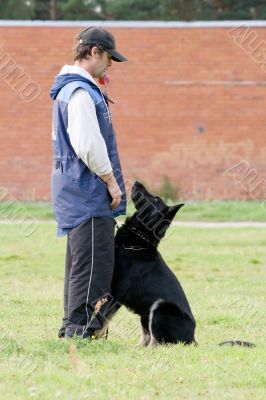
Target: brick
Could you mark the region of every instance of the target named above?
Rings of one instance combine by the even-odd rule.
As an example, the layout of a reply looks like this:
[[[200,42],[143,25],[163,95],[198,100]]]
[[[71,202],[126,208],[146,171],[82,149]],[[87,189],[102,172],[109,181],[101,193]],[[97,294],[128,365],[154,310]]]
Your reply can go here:
[[[251,170],[256,169],[259,179],[266,179],[266,143],[265,138],[266,116],[266,97],[265,93],[266,67],[254,61],[245,48],[240,48],[228,34],[230,28],[119,28],[111,29],[115,35],[118,46],[130,59],[127,63],[119,64],[114,62],[110,71],[111,80],[108,93],[117,103],[111,106],[125,178],[143,180],[156,190],[160,187],[164,175],[168,176],[175,187],[179,189],[183,198],[202,199],[217,198],[236,199],[253,198],[253,194],[247,192],[225,171],[242,160],[247,160]],[[51,148],[51,121],[52,103],[49,97],[49,91],[55,75],[64,63],[72,63],[72,48],[75,36],[80,30],[76,27],[0,27],[1,49],[12,57],[17,63],[41,89],[40,93],[32,103],[25,102],[18,91],[12,89],[0,74],[1,106],[0,181],[17,199],[45,200],[50,198]],[[257,44],[266,39],[266,28],[253,28],[258,34]]]

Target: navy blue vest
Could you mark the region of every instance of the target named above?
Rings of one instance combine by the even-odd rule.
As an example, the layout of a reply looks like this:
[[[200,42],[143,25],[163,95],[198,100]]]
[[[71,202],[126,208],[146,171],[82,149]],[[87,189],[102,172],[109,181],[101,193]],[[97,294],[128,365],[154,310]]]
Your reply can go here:
[[[102,216],[115,217],[125,213],[126,209],[126,197],[123,179],[117,148],[115,133],[113,128],[107,99],[103,96],[98,87],[88,80],[80,77],[82,79],[72,81],[63,86],[54,97],[53,120],[53,129],[54,133],[53,144],[52,198],[53,211],[58,225],[59,230],[72,228],[79,225],[83,221],[89,218]],[[95,174],[91,172],[87,166],[76,154],[70,142],[69,136],[67,132],[68,120],[68,103],[72,94],[78,88],[83,88],[89,93],[95,104],[97,117],[101,133],[105,141],[108,153],[112,166],[114,175],[123,194],[121,203],[118,208],[112,210],[110,206],[111,199],[105,183]]]

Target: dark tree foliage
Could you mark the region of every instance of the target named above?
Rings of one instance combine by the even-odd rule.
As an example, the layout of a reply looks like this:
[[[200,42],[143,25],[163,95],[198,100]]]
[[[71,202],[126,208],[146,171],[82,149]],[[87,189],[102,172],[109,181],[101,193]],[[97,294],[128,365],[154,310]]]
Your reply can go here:
[[[0,19],[36,19],[45,20],[49,19],[68,20],[163,20],[167,21],[171,20],[182,21],[205,20],[235,20],[266,19],[266,0],[0,0]]]
[[[18,0],[0,0],[0,19],[29,19],[34,18],[35,13],[34,10],[34,5],[30,2],[28,5],[26,1]]]

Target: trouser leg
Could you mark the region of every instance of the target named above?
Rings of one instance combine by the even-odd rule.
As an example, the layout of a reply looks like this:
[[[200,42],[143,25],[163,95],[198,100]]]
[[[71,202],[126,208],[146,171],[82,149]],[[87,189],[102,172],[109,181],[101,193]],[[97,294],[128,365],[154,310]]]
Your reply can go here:
[[[70,249],[69,238],[67,237],[66,253],[65,266],[64,290],[64,314],[62,326],[58,334],[59,338],[64,337],[68,319],[68,300],[69,280],[69,276],[71,268],[72,262],[71,252]]]
[[[67,327],[66,335],[71,336],[75,333],[81,335],[88,330],[92,332],[102,327],[103,322],[102,313],[107,308],[110,300],[111,284],[114,266],[114,219],[105,217],[99,217],[86,220],[77,227],[72,229],[68,234],[69,244],[71,255],[71,267],[69,271],[68,282],[68,306],[67,310],[68,314]],[[102,306],[100,313],[95,315],[95,306],[98,300],[106,296],[107,303]]]

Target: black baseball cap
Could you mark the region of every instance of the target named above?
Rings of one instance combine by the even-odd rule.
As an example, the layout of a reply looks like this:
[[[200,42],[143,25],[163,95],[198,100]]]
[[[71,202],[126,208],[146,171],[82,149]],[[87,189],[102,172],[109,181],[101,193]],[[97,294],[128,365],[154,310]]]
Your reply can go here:
[[[119,62],[128,61],[127,57],[118,52],[115,47],[115,40],[113,34],[101,27],[89,27],[78,34],[79,43],[86,45],[95,45],[95,46],[99,45],[111,55],[112,60]]]

